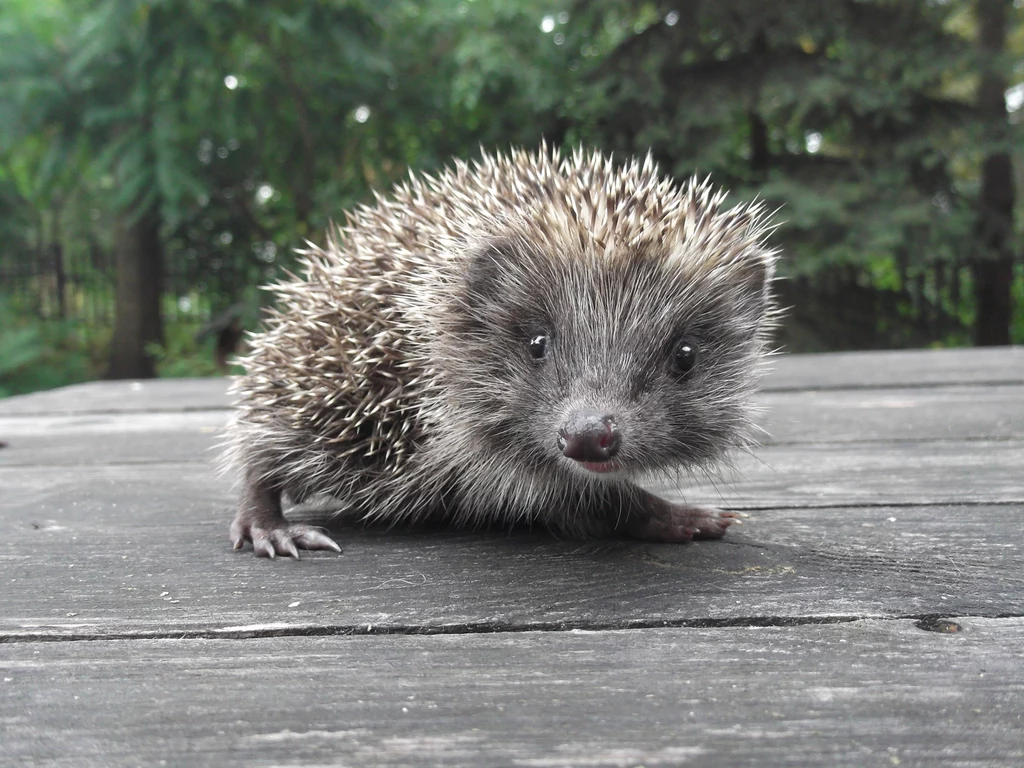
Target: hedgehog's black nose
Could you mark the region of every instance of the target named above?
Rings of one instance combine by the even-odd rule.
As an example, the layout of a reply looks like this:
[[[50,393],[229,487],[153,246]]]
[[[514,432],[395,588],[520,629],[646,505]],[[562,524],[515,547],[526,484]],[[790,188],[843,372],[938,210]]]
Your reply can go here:
[[[564,456],[582,462],[601,462],[610,460],[617,454],[620,443],[620,436],[616,426],[614,416],[593,411],[578,411],[571,414],[558,433],[558,445]]]

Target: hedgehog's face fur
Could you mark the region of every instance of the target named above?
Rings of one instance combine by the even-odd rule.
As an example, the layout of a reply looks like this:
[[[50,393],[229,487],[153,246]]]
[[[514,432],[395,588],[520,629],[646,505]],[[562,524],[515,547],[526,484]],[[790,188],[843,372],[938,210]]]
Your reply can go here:
[[[471,435],[479,454],[547,474],[552,470],[578,482],[616,481],[635,474],[705,466],[748,439],[750,397],[758,379],[753,369],[762,351],[764,321],[769,309],[770,255],[761,250],[721,255],[713,264],[675,237],[597,251],[592,244],[562,240],[562,246],[521,235],[496,237],[482,244],[468,260],[449,317],[455,316],[443,339],[445,387],[452,414]],[[616,446],[610,460],[595,462],[566,457],[566,425],[578,422],[582,413],[605,419]]]

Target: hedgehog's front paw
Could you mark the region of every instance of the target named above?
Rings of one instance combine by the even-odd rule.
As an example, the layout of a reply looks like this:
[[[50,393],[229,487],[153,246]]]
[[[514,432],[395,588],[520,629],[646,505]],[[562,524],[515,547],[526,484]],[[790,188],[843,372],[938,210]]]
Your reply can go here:
[[[659,498],[649,495],[646,503],[627,518],[622,526],[630,536],[647,541],[684,543],[693,540],[720,539],[731,524],[738,522],[738,513],[722,511],[712,508],[671,503]]]
[[[274,558],[278,555],[299,559],[298,549],[315,550],[328,550],[340,553],[342,548],[321,529],[305,524],[290,524],[282,517],[272,520],[264,520],[261,516],[239,511],[230,527],[230,538],[234,549],[241,549],[246,541],[251,541],[256,556]]]

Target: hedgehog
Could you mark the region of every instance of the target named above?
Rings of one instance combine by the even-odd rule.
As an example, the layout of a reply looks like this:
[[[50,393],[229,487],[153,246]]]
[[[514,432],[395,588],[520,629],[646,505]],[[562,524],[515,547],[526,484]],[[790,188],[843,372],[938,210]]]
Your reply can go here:
[[[661,174],[651,157],[619,163],[598,151],[565,154],[545,146],[455,162],[437,175],[412,175],[389,194],[346,214],[345,225],[329,229],[325,245],[299,250],[300,272],[270,287],[277,296],[232,388],[237,404],[227,435],[226,460],[243,482],[230,537],[235,550],[250,542],[257,556],[299,556],[299,549],[342,550],[325,529],[287,521],[282,504],[329,498],[339,514],[390,525],[433,518],[464,526],[534,524],[569,538],[619,535],[663,543],[720,538],[738,514],[668,501],[641,487],[645,478],[711,471],[732,452],[754,446],[753,401],[776,310],[771,287],[778,252],[766,242],[774,224],[762,202],[724,206],[725,193],[695,177],[682,185]]]

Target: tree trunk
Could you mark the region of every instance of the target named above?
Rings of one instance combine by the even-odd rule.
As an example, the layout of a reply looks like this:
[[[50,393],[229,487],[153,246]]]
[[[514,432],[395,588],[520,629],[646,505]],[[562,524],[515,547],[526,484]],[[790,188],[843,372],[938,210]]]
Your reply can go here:
[[[66,274],[62,242],[62,206],[59,201],[54,201],[53,216],[52,238],[50,246],[50,254],[54,272],[56,296],[56,309],[57,317],[61,320],[65,320],[67,316],[66,307]]]
[[[1014,187],[1012,161],[1008,152],[997,151],[989,154],[983,162],[977,229],[977,250],[972,267],[976,310],[974,334],[975,344],[979,346],[1005,345],[1010,343],[1010,330],[1012,314],[1011,289],[1013,273],[1013,255],[1010,249],[1013,226]],[[978,0],[977,7],[980,46],[988,56],[990,69],[983,74],[979,88],[978,107],[984,117],[991,121],[995,141],[1005,140],[1007,128],[1005,102],[1006,78],[994,65],[996,59],[1004,52],[1007,26],[1007,15],[1013,0]]]
[[[1013,255],[1010,249],[1014,194],[1011,158],[1003,152],[988,156],[983,167],[978,234],[979,246],[983,249],[973,268],[976,307],[975,342],[977,346],[1009,345],[1012,314],[1011,290],[1013,277]]]
[[[133,220],[126,218],[121,221],[117,238],[116,257],[115,323],[107,379],[150,378],[156,376],[154,361],[145,348],[148,343],[163,343],[163,330],[160,306],[162,262],[162,248],[159,236],[159,218],[153,211]]]
[[[765,123],[758,113],[749,110],[748,120],[750,135],[750,168],[756,180],[763,180],[769,168],[770,158],[768,143],[768,131]]]
[[[67,315],[67,301],[66,297],[67,291],[67,277],[62,244],[58,241],[51,245],[51,251],[56,283],[57,316],[62,320],[66,319]]]
[[[767,126],[757,110],[760,99],[761,82],[753,83],[754,93],[752,105],[747,114],[749,133],[750,167],[754,180],[759,181],[764,181],[770,164],[770,156]],[[759,30],[752,41],[752,55],[761,72],[765,72],[767,48],[767,39],[763,30]]]

